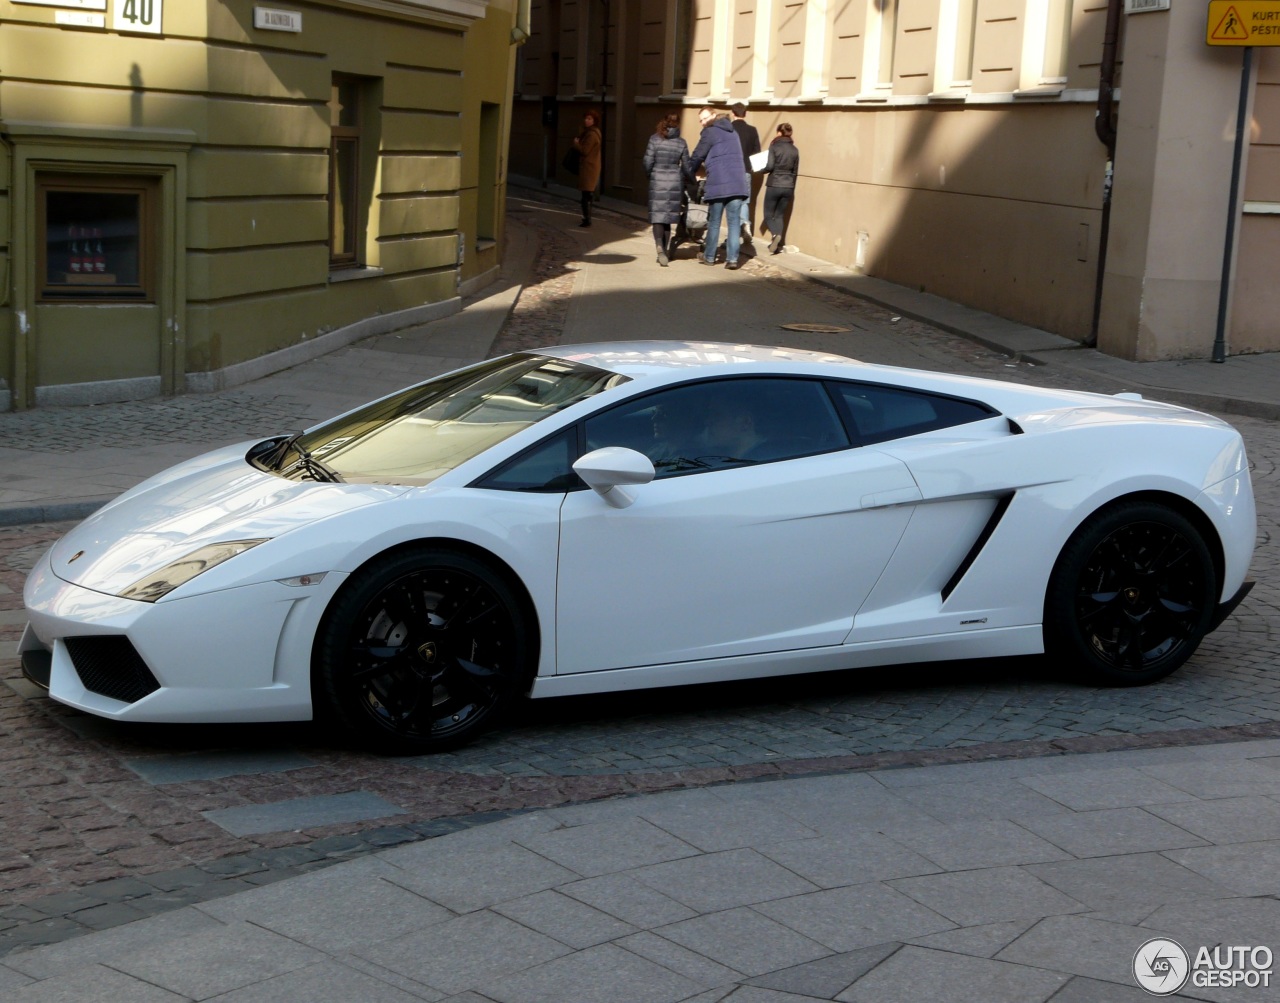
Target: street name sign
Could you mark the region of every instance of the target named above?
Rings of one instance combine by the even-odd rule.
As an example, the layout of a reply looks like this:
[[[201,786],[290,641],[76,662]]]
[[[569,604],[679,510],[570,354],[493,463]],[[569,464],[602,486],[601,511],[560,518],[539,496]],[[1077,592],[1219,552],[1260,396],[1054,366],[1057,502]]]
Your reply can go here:
[[[1209,0],[1206,39],[1207,44],[1214,46],[1280,46],[1280,0]]]

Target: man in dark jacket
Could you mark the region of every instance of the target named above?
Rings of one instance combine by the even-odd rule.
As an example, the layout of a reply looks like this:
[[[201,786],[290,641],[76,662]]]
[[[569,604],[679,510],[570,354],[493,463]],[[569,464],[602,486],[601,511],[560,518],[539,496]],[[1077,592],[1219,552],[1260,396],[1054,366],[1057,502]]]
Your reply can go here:
[[[747,109],[745,103],[739,102],[731,106],[732,119],[731,124],[738,137],[743,149],[744,169],[747,175],[749,196],[742,220],[743,237],[747,242],[751,242],[756,200],[760,184],[759,180],[753,176],[750,160],[751,156],[762,151],[758,130],[746,121]]]
[[[718,246],[721,217],[726,216],[726,268],[733,271],[740,267],[739,260],[742,209],[749,194],[747,177],[743,170],[743,158],[741,144],[727,116],[720,116],[711,107],[704,107],[699,113],[699,121],[703,128],[700,139],[688,162],[686,173],[692,179],[699,167],[705,164],[706,176],[706,199],[708,203],[708,224],[704,256],[700,259],[703,264],[714,265]]]

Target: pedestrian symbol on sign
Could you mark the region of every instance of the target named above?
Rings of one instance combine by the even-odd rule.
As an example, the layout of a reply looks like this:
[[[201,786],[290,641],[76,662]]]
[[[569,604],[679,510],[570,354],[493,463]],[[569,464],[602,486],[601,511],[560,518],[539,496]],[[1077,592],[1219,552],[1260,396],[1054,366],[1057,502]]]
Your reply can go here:
[[[1212,32],[1210,38],[1214,40],[1243,40],[1248,38],[1248,29],[1244,26],[1243,20],[1233,4],[1228,9]]]

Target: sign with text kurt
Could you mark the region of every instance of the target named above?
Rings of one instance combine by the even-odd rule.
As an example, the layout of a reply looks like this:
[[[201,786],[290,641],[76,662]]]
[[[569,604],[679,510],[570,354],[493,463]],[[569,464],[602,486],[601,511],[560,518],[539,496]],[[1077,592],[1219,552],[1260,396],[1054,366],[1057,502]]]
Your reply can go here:
[[[1207,44],[1214,46],[1280,46],[1280,0],[1209,0],[1206,39]]]

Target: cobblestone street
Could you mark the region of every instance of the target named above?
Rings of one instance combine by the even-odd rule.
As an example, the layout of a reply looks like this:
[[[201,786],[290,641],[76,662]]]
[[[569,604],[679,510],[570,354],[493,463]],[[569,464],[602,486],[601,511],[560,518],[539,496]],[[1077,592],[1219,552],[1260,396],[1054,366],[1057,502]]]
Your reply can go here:
[[[0,527],[0,779],[0,956],[22,945],[54,942],[295,874],[397,843],[414,841],[520,811],[623,794],[801,773],[1280,736],[1280,593],[1275,529],[1280,510],[1280,428],[1269,420],[1228,416],[1248,441],[1259,513],[1259,545],[1252,572],[1259,583],[1241,607],[1176,675],[1152,687],[1098,690],[1058,675],[1039,659],[931,664],[530,704],[504,729],[459,752],[415,759],[384,759],[332,745],[309,725],[167,727],[114,725],[55,704],[24,679],[11,653],[22,628],[21,584],[36,559],[70,524]],[[4,417],[7,449],[72,455],[87,442],[120,443],[122,427],[134,438],[184,442],[184,429],[215,429],[229,440],[291,427],[303,416],[294,400],[245,388],[221,394],[77,409],[42,409]],[[899,356],[874,361],[944,366],[955,372],[1114,393],[1114,387],[1063,369],[1031,366],[752,258],[740,279],[769,285],[774,295],[804,297],[823,318],[839,315],[852,334],[779,333],[779,341],[860,356],[859,344],[883,338]],[[559,340],[582,261],[581,244],[531,198],[513,203],[513,219],[537,234],[541,255],[492,352],[518,350]],[[303,814],[258,826],[230,824],[231,812],[335,797],[351,798],[349,818],[314,820]],[[601,213],[640,248],[648,238],[640,223]],[[331,358],[335,368],[362,348],[355,345]]]

